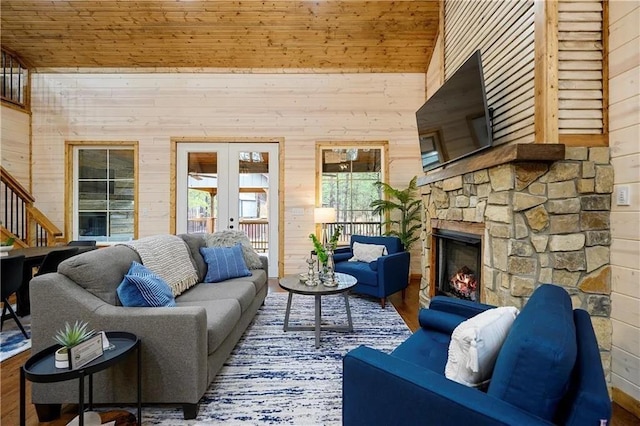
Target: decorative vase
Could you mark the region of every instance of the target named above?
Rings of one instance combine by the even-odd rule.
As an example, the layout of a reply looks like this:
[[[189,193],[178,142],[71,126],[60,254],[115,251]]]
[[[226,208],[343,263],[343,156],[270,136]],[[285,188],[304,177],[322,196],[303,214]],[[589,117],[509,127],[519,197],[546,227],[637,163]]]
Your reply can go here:
[[[64,347],[60,347],[62,348],[57,349],[55,353],[55,367],[57,368],[64,369],[68,369],[69,367],[68,348]]]
[[[332,248],[327,248],[327,263],[325,266],[326,269],[325,274],[323,281],[323,285],[330,287],[334,287],[338,285],[338,282],[335,277],[335,273],[334,252]]]

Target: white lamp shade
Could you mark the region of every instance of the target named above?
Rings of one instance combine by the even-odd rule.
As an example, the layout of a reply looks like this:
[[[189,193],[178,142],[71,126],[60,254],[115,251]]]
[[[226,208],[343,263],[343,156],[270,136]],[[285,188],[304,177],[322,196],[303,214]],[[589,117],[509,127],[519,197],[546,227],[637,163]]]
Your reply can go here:
[[[314,213],[314,219],[315,223],[323,224],[326,223],[331,223],[336,222],[336,209],[329,207],[323,207],[321,208],[315,208]]]

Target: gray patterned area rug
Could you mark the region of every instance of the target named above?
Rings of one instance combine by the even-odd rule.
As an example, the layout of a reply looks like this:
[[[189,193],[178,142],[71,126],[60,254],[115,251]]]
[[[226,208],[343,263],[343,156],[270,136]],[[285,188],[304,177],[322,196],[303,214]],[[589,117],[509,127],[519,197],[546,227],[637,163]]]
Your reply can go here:
[[[322,331],[321,346],[316,350],[313,331],[282,331],[287,293],[270,293],[255,319],[202,399],[197,420],[184,421],[180,407],[164,406],[144,406],[143,411],[143,425],[209,425],[213,424],[238,425],[284,424],[289,425],[341,425],[342,375],[342,357],[350,350],[364,344],[389,353],[412,333],[391,304],[383,310],[377,301],[352,295],[350,301],[354,327],[354,332]],[[347,322],[343,296],[322,297],[322,324],[342,324]],[[311,325],[314,317],[313,297],[294,294],[290,325]]]

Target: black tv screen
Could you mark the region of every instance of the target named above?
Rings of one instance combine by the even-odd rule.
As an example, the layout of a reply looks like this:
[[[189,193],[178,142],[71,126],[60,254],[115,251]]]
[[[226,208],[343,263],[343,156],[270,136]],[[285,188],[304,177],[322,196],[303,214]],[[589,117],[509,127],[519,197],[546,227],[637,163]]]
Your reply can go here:
[[[437,90],[416,113],[422,165],[425,172],[467,156],[492,145],[492,136],[490,120],[485,91],[480,51],[478,50]]]

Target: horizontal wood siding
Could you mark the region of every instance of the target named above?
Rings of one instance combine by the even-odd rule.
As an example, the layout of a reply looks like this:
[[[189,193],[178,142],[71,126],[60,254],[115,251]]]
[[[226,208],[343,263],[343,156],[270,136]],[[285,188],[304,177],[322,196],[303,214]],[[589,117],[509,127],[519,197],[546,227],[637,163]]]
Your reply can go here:
[[[602,0],[584,0],[579,2],[564,0],[559,0],[558,27],[559,113],[559,134],[602,134],[604,129],[603,114],[603,9]]]
[[[211,74],[93,74],[76,73],[72,74],[34,74],[32,91],[34,162],[35,194],[39,207],[60,227],[64,220],[64,145],[66,140],[87,141],[139,141],[139,237],[170,232],[170,190],[171,138],[283,138],[284,186],[280,191],[284,198],[284,227],[281,231],[285,274],[303,270],[311,247],[307,235],[314,231],[313,210],[315,203],[315,141],[389,141],[390,167],[390,184],[404,188],[411,178],[421,172],[415,116],[415,112],[424,101],[425,74]]]
[[[640,124],[640,34],[640,1],[609,1],[609,114],[611,163],[614,167],[614,188],[625,185],[630,189],[630,206],[617,206],[613,196],[611,216],[612,243],[611,248],[612,290],[612,364],[611,385],[635,400],[636,414],[640,399],[640,317],[639,313],[640,299],[640,228],[637,220],[640,215]]]
[[[484,2],[479,1],[445,0],[445,78],[450,77],[475,50],[480,49],[482,54],[485,83],[489,107],[494,108],[494,144],[501,144],[509,142],[529,143],[534,141],[534,4],[532,0],[504,2],[500,1]]]
[[[0,108],[1,138],[1,163],[4,168],[26,188],[30,189],[30,166],[29,149],[30,117],[28,113],[2,105]]]

